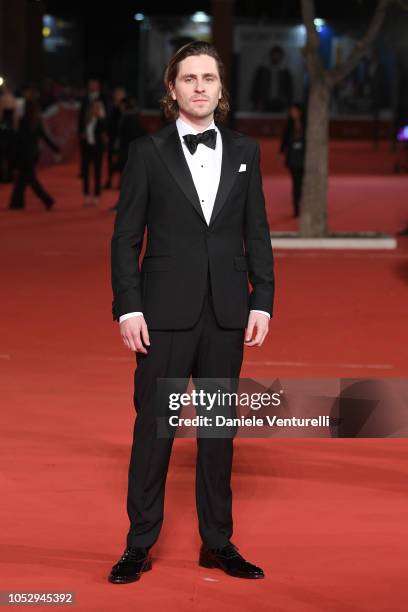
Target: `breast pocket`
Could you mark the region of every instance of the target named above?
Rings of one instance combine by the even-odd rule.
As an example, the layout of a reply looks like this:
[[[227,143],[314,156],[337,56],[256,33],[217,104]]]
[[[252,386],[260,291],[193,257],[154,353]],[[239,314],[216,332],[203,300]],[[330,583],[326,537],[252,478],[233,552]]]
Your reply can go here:
[[[245,195],[247,191],[248,187],[248,170],[241,172],[237,171],[232,190],[231,191],[235,196],[240,195]]]

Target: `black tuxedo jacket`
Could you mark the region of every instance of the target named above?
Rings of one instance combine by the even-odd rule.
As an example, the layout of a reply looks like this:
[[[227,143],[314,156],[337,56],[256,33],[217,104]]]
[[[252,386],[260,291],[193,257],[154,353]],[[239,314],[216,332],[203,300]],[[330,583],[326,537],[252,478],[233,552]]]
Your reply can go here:
[[[218,323],[225,328],[246,328],[250,309],[264,310],[272,314],[274,291],[273,257],[261,179],[259,146],[255,140],[217,124],[222,136],[222,164],[220,181],[209,226],[205,219],[188,165],[185,159],[175,121],[154,134],[137,138],[130,143],[128,157],[121,181],[120,194],[111,245],[111,272],[113,295],[112,311],[114,321],[122,315],[134,311],[142,311],[149,329],[186,329],[194,325],[201,311],[209,272],[211,280],[214,309]],[[146,249],[140,271],[138,262],[146,226],[148,231]],[[239,171],[242,164],[246,164],[246,171]]]

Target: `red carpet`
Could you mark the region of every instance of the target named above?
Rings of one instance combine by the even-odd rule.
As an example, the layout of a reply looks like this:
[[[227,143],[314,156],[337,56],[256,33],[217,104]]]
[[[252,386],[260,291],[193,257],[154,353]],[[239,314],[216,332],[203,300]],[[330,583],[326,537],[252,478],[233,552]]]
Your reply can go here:
[[[235,530],[233,540],[248,559],[265,568],[266,580],[244,581],[196,566],[199,543],[194,496],[195,440],[176,440],[167,485],[165,522],[160,539],[153,550],[154,568],[134,585],[110,585],[105,577],[123,550],[128,523],[125,508],[127,470],[134,414],[132,395],[134,356],[122,344],[110,312],[109,245],[114,215],[107,208],[115,202],[116,192],[104,190],[101,210],[83,210],[76,163],[45,169],[39,174],[57,201],[55,210],[48,214],[30,192],[25,212],[0,211],[2,306],[0,354],[2,420],[1,591],[76,591],[77,610],[114,611],[131,607],[174,610],[253,610],[315,612],[405,611],[405,569],[408,547],[406,514],[407,502],[408,451],[405,440],[236,440],[233,482]],[[407,317],[408,239],[401,239],[396,252],[276,252],[277,294],[275,317],[263,348],[246,348],[242,377],[407,377],[408,337]],[[408,222],[406,202],[407,178],[382,175],[340,173],[340,165],[330,184],[330,224],[335,229],[372,229],[394,232]],[[273,171],[264,181],[272,230],[291,227],[287,176]],[[7,206],[9,187],[0,186],[1,208]],[[266,145],[263,165],[274,166]]]

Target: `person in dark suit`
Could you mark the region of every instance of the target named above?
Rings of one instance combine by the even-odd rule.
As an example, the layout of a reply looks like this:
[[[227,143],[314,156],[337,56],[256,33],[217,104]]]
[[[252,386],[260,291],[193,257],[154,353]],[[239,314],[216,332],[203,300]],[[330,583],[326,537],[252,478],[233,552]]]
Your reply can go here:
[[[39,145],[39,140],[42,139],[55,153],[60,154],[61,149],[50,137],[45,130],[41,116],[40,106],[37,98],[27,99],[25,105],[25,111],[23,117],[20,119],[17,136],[17,151],[16,158],[17,174],[9,205],[9,209],[23,209],[25,206],[25,191],[27,186],[30,186],[34,192],[42,201],[46,209],[50,210],[55,202],[54,198],[49,194],[37,178],[36,169],[40,154]],[[57,159],[61,159],[58,154]]]
[[[119,145],[119,130],[123,113],[123,105],[126,98],[126,90],[121,87],[116,87],[113,93],[113,103],[107,112],[107,124],[108,142],[107,151],[108,173],[108,177],[104,187],[106,189],[111,189],[113,176],[118,170],[117,160]]]
[[[305,114],[302,105],[298,104],[292,104],[288,111],[288,115],[283,134],[280,147],[280,151],[285,157],[285,163],[291,176],[292,182],[292,195],[293,213],[295,217],[299,217],[300,204],[304,171],[304,167],[306,140],[305,141],[306,127]]]
[[[0,88],[0,182],[10,183],[13,182],[15,161],[18,123],[17,101],[11,90],[5,85]]]
[[[252,83],[251,90],[251,99],[254,110],[262,112],[282,112],[292,103],[293,97],[293,80],[292,75],[289,69],[283,66],[283,61],[285,56],[283,48],[279,46],[273,46],[269,52],[269,63],[266,65],[261,65],[257,67]]]
[[[129,145],[136,138],[146,134],[146,131],[143,126],[140,116],[138,104],[136,98],[132,96],[128,96],[122,100],[122,111],[121,118],[118,129],[118,140],[119,144],[118,151],[118,169],[121,175],[122,174],[127,160]]]
[[[101,181],[102,161],[108,138],[107,133],[105,110],[103,105],[100,100],[94,100],[88,107],[87,113],[85,119],[84,134],[82,149],[82,171],[84,202],[84,206],[95,205],[99,204],[99,198],[101,191]],[[94,172],[93,195],[90,194],[90,171],[92,165]]]
[[[137,101],[133,96],[128,96],[121,101],[121,119],[118,130],[117,159],[115,168],[119,173],[121,178],[127,161],[130,142],[139,136],[146,134],[146,131],[143,126],[140,116]],[[117,210],[118,204],[111,207],[112,212]]]
[[[222,377],[238,379],[242,363],[244,346],[261,346],[268,332],[274,297],[273,257],[260,170],[260,150],[257,141],[221,125],[229,110],[223,65],[215,48],[206,42],[195,41],[180,48],[170,60],[165,72],[166,93],[161,103],[170,124],[153,134],[137,138],[130,143],[128,157],[122,180],[117,213],[111,242],[112,304],[113,319],[120,322],[120,334],[124,343],[136,356],[134,399],[136,414],[128,478],[127,508],[130,524],[124,553],[107,578],[114,583],[133,582],[153,566],[150,549],[158,538],[163,520],[165,485],[173,438],[158,435],[154,408],[157,378],[205,380]],[[197,437],[196,498],[199,531],[202,541],[198,563],[205,567],[216,567],[233,576],[247,578],[264,578],[262,569],[246,561],[231,541],[233,529],[231,478],[234,437],[204,437]],[[146,227],[148,229],[146,249],[140,270],[138,263]],[[248,275],[252,288],[249,292]]]
[[[101,89],[101,85],[98,79],[90,78],[87,82],[87,93],[81,100],[79,109],[77,129],[79,141],[80,173],[81,178],[83,175],[83,151],[86,147],[85,143],[86,137],[85,129],[86,121],[89,111],[89,107],[93,101],[99,100],[103,106],[106,114],[107,110],[107,100]]]

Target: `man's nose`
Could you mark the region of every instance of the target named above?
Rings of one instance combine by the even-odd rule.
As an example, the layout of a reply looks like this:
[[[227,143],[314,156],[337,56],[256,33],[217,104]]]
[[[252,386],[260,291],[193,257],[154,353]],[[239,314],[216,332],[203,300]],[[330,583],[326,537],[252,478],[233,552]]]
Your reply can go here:
[[[197,79],[196,84],[196,91],[200,91],[201,92],[205,90],[205,82],[203,80]]]

